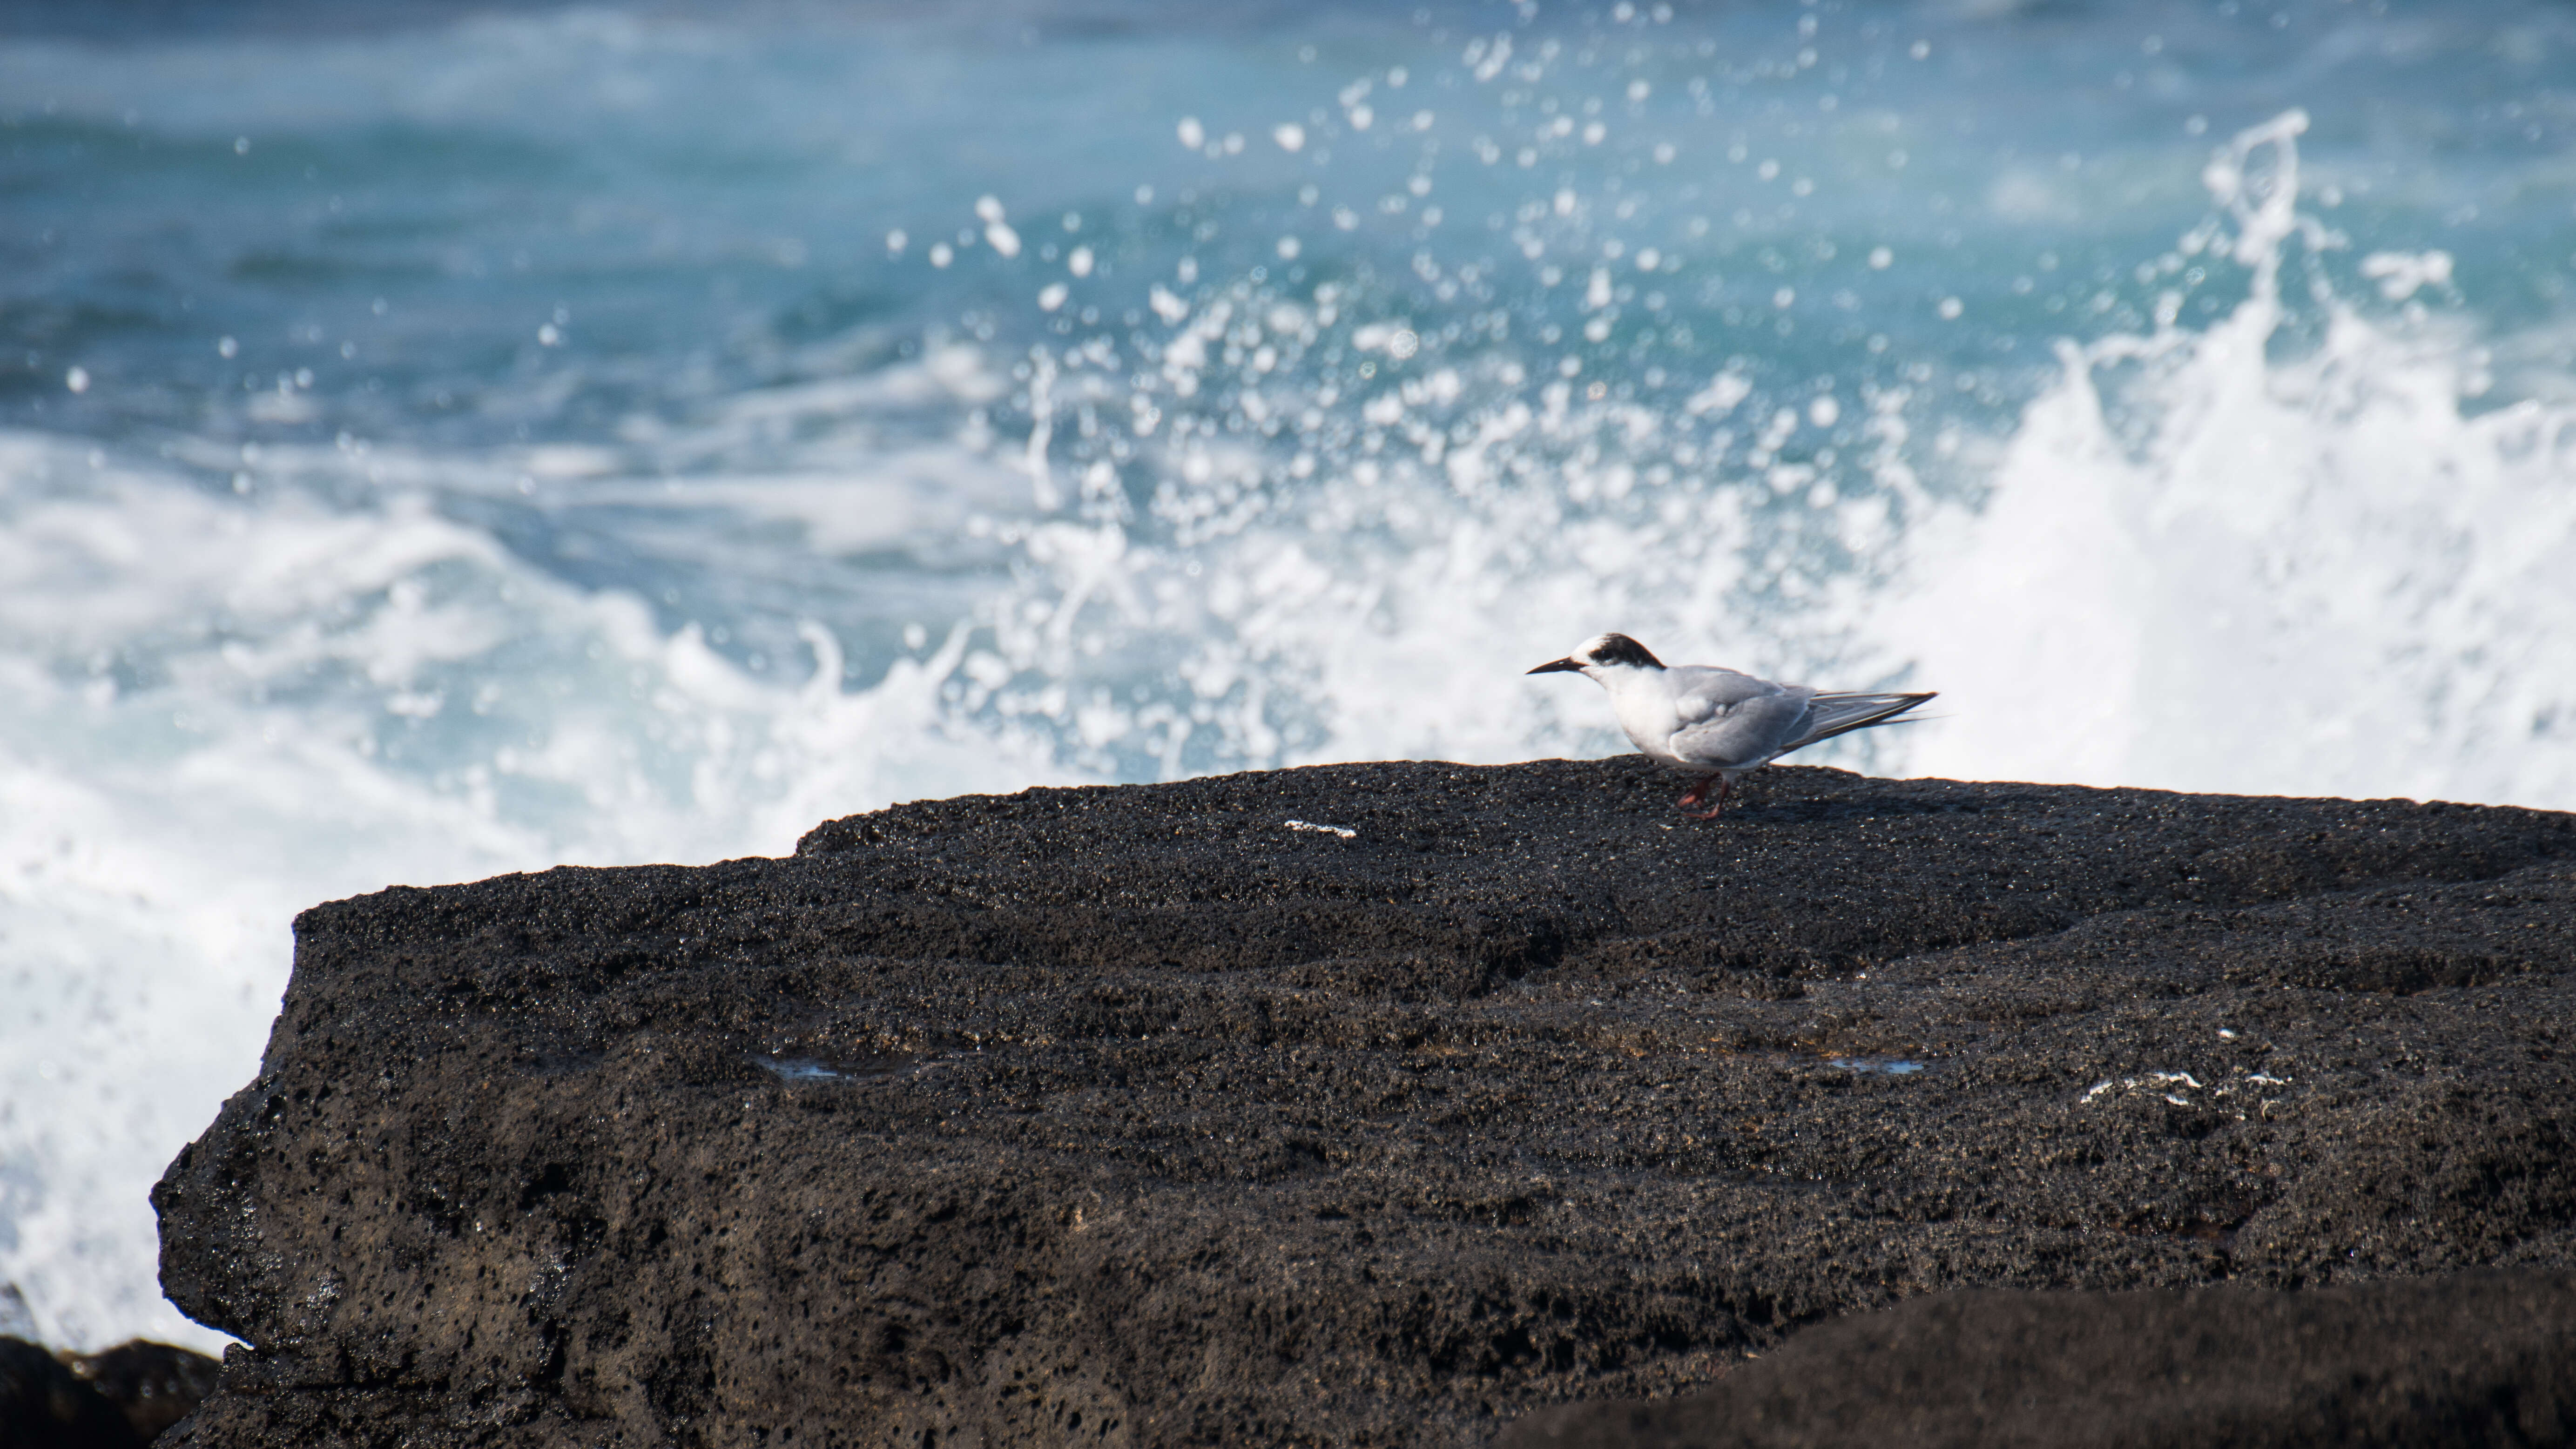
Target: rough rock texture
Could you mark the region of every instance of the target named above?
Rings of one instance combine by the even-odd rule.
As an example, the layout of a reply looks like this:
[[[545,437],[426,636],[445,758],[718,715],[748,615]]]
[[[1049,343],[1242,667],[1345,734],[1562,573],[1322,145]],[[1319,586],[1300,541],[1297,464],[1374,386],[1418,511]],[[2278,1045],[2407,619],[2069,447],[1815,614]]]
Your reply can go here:
[[[2301,1287],[2497,1266],[2576,1267],[2576,816],[2507,809],[1867,779],[1817,768],[1762,771],[1720,823],[1677,818],[1670,783],[1633,759],[1488,768],[1389,763],[912,805],[819,827],[790,860],[550,873],[335,902],[299,919],[297,968],[261,1071],[160,1185],[166,1289],[192,1316],[241,1337],[219,1392],[168,1441],[188,1445],[1478,1444],[1541,1404],[1691,1391],[1812,1322],[1955,1288]]]
[[[1973,1290],[1920,1297],[1890,1311],[1851,1315],[1796,1334],[1781,1350],[1735,1369],[1712,1391],[1672,1399],[1572,1405],[1538,1411],[1506,1428],[1497,1449],[1881,1449],[1897,1445],[1972,1449],[2108,1449],[2185,1444],[2267,1449],[2564,1445],[2576,1441],[2576,1275],[2526,1270],[2372,1282],[2291,1292],[2239,1287],[2118,1293]]]

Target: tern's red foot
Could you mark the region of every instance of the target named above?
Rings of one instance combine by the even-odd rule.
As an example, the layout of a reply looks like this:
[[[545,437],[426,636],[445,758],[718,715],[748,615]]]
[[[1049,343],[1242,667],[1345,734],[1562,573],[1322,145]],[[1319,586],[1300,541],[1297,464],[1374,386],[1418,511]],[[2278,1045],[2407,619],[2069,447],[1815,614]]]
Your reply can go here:
[[[1678,808],[1688,811],[1702,803],[1706,797],[1706,793],[1711,783],[1722,783],[1723,775],[1713,774],[1696,782],[1690,790],[1676,802]]]
[[[1722,812],[1731,786],[1731,780],[1721,775],[1714,777],[1718,783],[1718,790],[1715,804],[1705,812],[1685,809],[1685,813],[1696,819],[1708,820],[1717,818]],[[1704,781],[1678,803],[1685,807],[1698,803],[1706,788],[1708,782]]]

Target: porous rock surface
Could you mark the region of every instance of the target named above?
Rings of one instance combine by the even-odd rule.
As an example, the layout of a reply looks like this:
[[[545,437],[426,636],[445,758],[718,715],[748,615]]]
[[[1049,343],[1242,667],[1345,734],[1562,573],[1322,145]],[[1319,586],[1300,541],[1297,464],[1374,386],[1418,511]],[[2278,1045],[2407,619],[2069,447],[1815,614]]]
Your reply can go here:
[[[1690,1393],[1833,1317],[1960,1289],[2314,1288],[2480,1269],[2576,1268],[2576,816],[2513,809],[1870,779],[1809,767],[1761,771],[1721,822],[1677,817],[1672,783],[1633,759],[1491,767],[1382,763],[916,804],[824,824],[789,859],[548,873],[333,902],[299,918],[295,973],[261,1069],[159,1186],[165,1288],[191,1316],[240,1337],[217,1394],[163,1442],[199,1446],[1480,1444],[1542,1405]]]

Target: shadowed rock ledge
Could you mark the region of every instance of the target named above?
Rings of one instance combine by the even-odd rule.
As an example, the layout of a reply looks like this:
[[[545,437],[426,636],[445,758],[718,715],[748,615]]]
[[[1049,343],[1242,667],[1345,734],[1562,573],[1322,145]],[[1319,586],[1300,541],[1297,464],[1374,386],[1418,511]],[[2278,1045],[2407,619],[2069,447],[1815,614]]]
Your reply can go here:
[[[2534,1446],[2576,1443],[2576,1274],[2525,1270],[2392,1279],[2293,1291],[2223,1287],[2117,1293],[1971,1290],[1915,1297],[1892,1311],[1847,1315],[1793,1336],[1783,1349],[1728,1373],[1712,1390],[1665,1399],[1576,1404],[1535,1411],[1505,1429],[1499,1449],[1814,1449],[1894,1445],[1980,1449],[2106,1449],[2183,1444],[2248,1449],[2347,1449],[2351,1446]]]
[[[1541,1405],[1693,1393],[1827,1319],[1959,1289],[2311,1288],[2489,1268],[2559,1279],[2576,1263],[2576,816],[2512,809],[1869,779],[1812,767],[1762,771],[1720,823],[1676,817],[1672,784],[1633,759],[1488,768],[1385,763],[917,804],[822,825],[786,860],[548,873],[333,902],[298,919],[296,969],[261,1070],[159,1186],[165,1288],[190,1315],[240,1337],[216,1395],[163,1442],[189,1445],[1480,1444]]]

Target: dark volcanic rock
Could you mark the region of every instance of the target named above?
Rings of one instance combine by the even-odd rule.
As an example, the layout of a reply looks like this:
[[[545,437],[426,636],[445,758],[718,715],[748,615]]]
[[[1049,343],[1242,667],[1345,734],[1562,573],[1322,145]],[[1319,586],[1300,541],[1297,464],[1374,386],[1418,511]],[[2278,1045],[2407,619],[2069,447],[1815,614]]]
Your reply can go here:
[[[187,1349],[138,1339],[95,1354],[51,1354],[37,1344],[0,1336],[0,1449],[142,1449],[196,1406],[215,1387],[217,1361]]]
[[[1976,1290],[1919,1298],[1888,1312],[1853,1315],[1797,1334],[1782,1350],[1731,1372],[1714,1391],[1675,1399],[1543,1409],[1506,1429],[1497,1449],[1882,1449],[1894,1445],[1995,1449],[2125,1449],[2129,1446],[2226,1445],[2234,1449],[2565,1445],[2576,1441],[2576,1274],[2523,1272],[2389,1280],[2292,1292],[2241,1287],[2118,1293]]]
[[[68,1360],[74,1372],[118,1409],[142,1443],[149,1443],[190,1412],[214,1389],[219,1371],[219,1361],[191,1350],[138,1338],[94,1354],[74,1355]]]
[[[12,1337],[0,1337],[0,1445],[8,1449],[140,1449],[145,1443],[110,1402],[40,1345]]]
[[[1495,767],[1368,765],[913,805],[820,827],[790,860],[545,874],[336,902],[299,919],[297,969],[261,1071],[161,1183],[165,1288],[192,1315],[249,1341],[176,1444],[1474,1444],[1541,1404],[1694,1390],[1806,1324],[1950,1289],[2325,1285],[2477,1267],[2575,1267],[2576,817],[2521,810],[1866,779],[1814,768],[1763,771],[1720,823],[1676,818],[1669,783],[1632,760]]]

